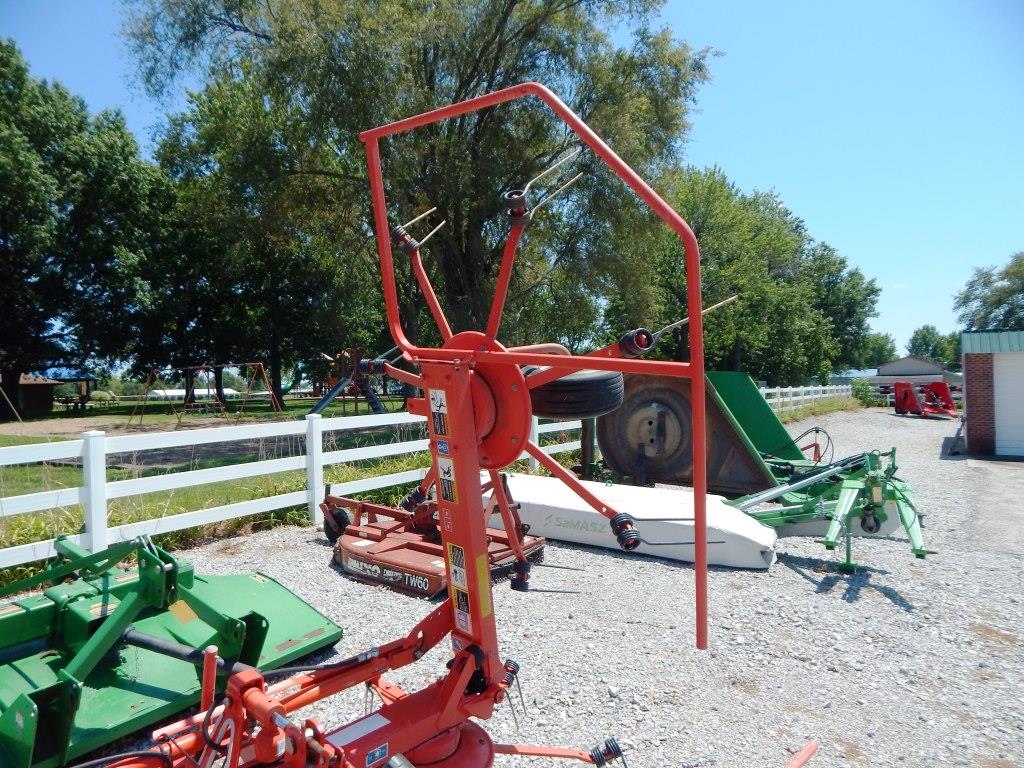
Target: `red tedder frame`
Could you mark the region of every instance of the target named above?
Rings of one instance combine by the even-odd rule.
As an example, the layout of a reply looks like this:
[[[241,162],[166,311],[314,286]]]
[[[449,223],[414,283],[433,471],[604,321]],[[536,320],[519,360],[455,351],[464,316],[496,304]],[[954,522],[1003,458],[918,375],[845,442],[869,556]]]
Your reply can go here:
[[[375,360],[367,365],[423,390],[423,398],[409,398],[409,411],[426,416],[433,463],[414,495],[422,501],[434,490],[449,596],[401,638],[376,646],[348,659],[316,668],[288,670],[295,676],[271,685],[255,668],[236,672],[227,681],[225,700],[218,705],[206,674],[203,697],[206,711],[155,732],[158,750],[174,768],[209,767],[224,758],[231,768],[272,764],[281,768],[370,768],[429,765],[433,768],[490,768],[495,754],[570,758],[602,767],[623,754],[613,738],[588,753],[573,748],[495,743],[473,719],[487,719],[517,681],[518,663],[499,656],[488,555],[484,493],[490,489],[503,509],[507,504],[498,472],[527,452],[609,520],[621,547],[632,550],[642,541],[630,518],[603,503],[529,438],[532,419],[531,389],[574,372],[589,369],[690,378],[691,385],[697,648],[707,648],[707,569],[705,391],[698,242],[688,224],[552,92],[538,83],[526,83],[364,132],[359,137],[365,143],[388,324],[395,343],[420,370],[418,375]],[[639,329],[603,348],[576,357],[554,343],[507,349],[497,339],[516,249],[531,216],[524,192],[506,194],[512,222],[485,331],[452,332],[423,267],[418,244],[402,227],[390,228],[378,142],[389,136],[528,96],[538,97],[679,236],[684,246],[689,318],[689,363],[635,359],[654,346],[651,332]],[[442,336],[440,348],[415,347],[402,330],[392,252],[392,239],[410,256],[412,269]],[[384,702],[379,709],[341,727],[325,730],[313,718],[298,724],[288,716],[316,701],[365,683]],[[425,688],[409,693],[383,679],[381,675],[414,662],[449,636],[453,653],[446,672]],[[130,759],[114,764],[119,768],[149,768],[153,759]],[[521,366],[542,367],[526,377]]]
[[[694,519],[696,590],[696,644],[699,649],[707,649],[706,443],[705,438],[705,388],[699,243],[687,222],[673,209],[588,126],[546,86],[531,81],[363,132],[360,136],[366,147],[374,218],[389,329],[397,346],[417,364],[449,366],[457,362],[464,367],[538,365],[552,368],[545,376],[531,376],[529,386],[534,387],[577,370],[595,369],[690,378],[692,392]],[[689,363],[624,359],[613,346],[581,356],[506,351],[496,341],[516,247],[525,225],[514,224],[504,253],[485,337],[488,342],[475,349],[466,342],[454,344],[446,323],[437,322],[446,340],[442,349],[415,347],[406,336],[401,325],[379,144],[383,138],[529,96],[538,97],[620,178],[678,235],[684,248],[689,324]],[[444,316],[420,266],[418,249],[413,255],[414,268],[435,320]],[[473,461],[462,461],[466,485],[479,486],[479,480],[471,478]],[[453,537],[460,546],[470,541],[461,530]],[[530,454],[540,460],[541,450],[530,445]],[[468,410],[462,417],[472,423],[473,416]]]

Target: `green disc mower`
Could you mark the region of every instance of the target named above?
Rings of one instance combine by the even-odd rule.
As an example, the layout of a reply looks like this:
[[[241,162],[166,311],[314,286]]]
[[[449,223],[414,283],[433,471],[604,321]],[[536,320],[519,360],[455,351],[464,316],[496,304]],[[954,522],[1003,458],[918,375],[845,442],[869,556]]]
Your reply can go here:
[[[42,587],[41,591],[0,604],[0,765],[4,768],[54,768],[200,702],[202,650],[212,645],[218,648],[219,683],[241,664],[272,670],[340,640],[342,630],[271,577],[260,573],[204,577],[195,574],[190,564],[178,560],[144,536],[92,554],[62,537],[55,542],[57,556],[39,573],[0,590],[0,599]],[[133,557],[135,566],[125,569],[118,564]]]
[[[858,453],[837,461],[806,457],[797,439],[792,438],[750,377],[742,372],[706,372],[708,491],[731,498],[730,503],[757,520],[776,529],[779,535],[817,536],[829,551],[842,547],[845,557],[838,567],[846,573],[857,570],[852,555],[852,537],[887,537],[902,526],[917,559],[934,553],[924,547],[921,515],[917,511],[909,485],[897,476],[896,449]],[[648,376],[626,376],[623,406],[597,420],[597,438],[605,461],[613,473],[642,484],[652,481],[692,485],[692,428],[690,424],[690,381]]]

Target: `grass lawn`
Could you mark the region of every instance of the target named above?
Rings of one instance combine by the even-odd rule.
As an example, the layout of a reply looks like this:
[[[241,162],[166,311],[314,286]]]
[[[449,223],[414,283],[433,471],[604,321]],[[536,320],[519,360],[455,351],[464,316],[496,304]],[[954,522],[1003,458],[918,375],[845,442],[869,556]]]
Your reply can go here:
[[[25,419],[26,425],[36,434],[77,434],[90,429],[102,429],[110,431],[129,431],[140,427],[147,430],[157,428],[169,430],[237,424],[254,421],[281,421],[287,419],[303,419],[316,402],[313,397],[285,398],[284,413],[275,413],[267,401],[258,400],[243,404],[237,400],[227,401],[224,415],[213,410],[181,412],[181,404],[153,400],[142,403],[127,401],[91,403],[88,412],[68,411],[59,406],[48,414]],[[338,416],[363,416],[373,413],[365,400],[354,401],[350,398],[342,401],[339,397],[322,414],[326,419]],[[398,395],[380,398],[389,413],[401,412],[404,401]],[[5,432],[18,433],[23,431],[15,421],[0,425]]]
[[[787,423],[839,411],[856,410],[863,407],[859,401],[852,397],[836,398],[822,399],[791,410],[778,413],[779,418],[783,423]]]

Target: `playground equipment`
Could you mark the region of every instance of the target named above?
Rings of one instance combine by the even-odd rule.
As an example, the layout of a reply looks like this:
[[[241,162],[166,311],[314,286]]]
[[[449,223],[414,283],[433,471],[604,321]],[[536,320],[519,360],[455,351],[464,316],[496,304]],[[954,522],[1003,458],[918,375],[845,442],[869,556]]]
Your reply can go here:
[[[690,411],[695,433],[704,434],[703,359],[698,245],[690,227],[556,96],[539,84],[529,82],[362,133],[366,148],[388,325],[396,344],[421,373],[413,374],[385,363],[366,362],[367,373],[379,370],[422,390],[425,397],[408,399],[409,411],[426,416],[433,464],[428,482],[434,486],[448,583],[448,597],[404,636],[334,664],[309,670],[271,686],[257,669],[231,675],[225,701],[155,733],[157,744],[148,756],[133,755],[113,764],[121,768],[151,768],[157,758],[173,768],[223,761],[234,768],[272,764],[281,768],[491,768],[495,754],[567,758],[601,767],[624,756],[614,738],[589,750],[517,744],[496,744],[475,720],[486,720],[518,684],[519,663],[499,655],[488,551],[481,470],[497,473],[526,451],[606,517],[621,547],[633,550],[643,539],[632,518],[601,502],[528,437],[534,398],[551,403],[549,383],[576,376],[573,386],[554,387],[599,394],[602,408],[616,387],[615,376],[593,376],[579,371],[646,373],[691,378],[694,396]],[[529,190],[546,172],[522,189],[504,194],[511,225],[485,330],[452,333],[423,268],[418,243],[403,225],[390,233],[379,147],[382,138],[528,96],[538,97],[681,238],[684,244],[690,325],[689,363],[640,360],[652,334],[639,328],[616,343],[582,356],[504,347],[497,339],[517,245],[532,216],[567,184],[530,205]],[[412,269],[443,340],[439,348],[416,347],[406,338],[401,325],[391,246],[391,234],[410,258]],[[380,708],[346,725],[328,730],[311,718],[299,723],[289,717],[301,707],[364,682],[382,700]],[[697,646],[707,648],[705,477],[703,443],[693,448]],[[448,637],[453,654],[436,682],[410,693],[382,679],[383,673],[415,662]],[[810,744],[790,764],[801,766],[815,749]],[[540,366],[526,378],[520,366]]]
[[[444,546],[437,516],[438,504],[423,491],[436,486],[436,481],[430,477],[425,483],[403,499],[398,509],[347,498],[327,495],[320,509],[324,512],[325,531],[334,548],[334,560],[349,574],[357,579],[422,596],[435,596],[447,588]],[[485,530],[487,542],[487,567],[491,570],[513,568],[512,585],[514,589],[526,589],[527,583],[521,576],[524,566],[528,574],[528,561],[540,557],[545,543],[544,537],[526,535],[531,527],[523,524],[509,492],[505,475],[495,474],[483,489],[491,492],[496,481],[503,483],[487,508],[499,517],[501,528],[490,527]]]
[[[340,395],[344,399],[345,393],[352,389],[356,400],[356,409],[358,413],[358,398],[362,396],[372,411],[378,414],[386,413],[387,409],[369,383],[366,373],[358,369],[357,363],[364,358],[365,348],[351,348],[342,350],[334,357],[324,354],[322,355],[332,363],[327,382],[328,389],[317,403],[310,409],[309,414],[319,414]],[[389,351],[374,359],[379,364],[385,362],[388,355],[396,351],[398,347],[392,347]]]
[[[910,487],[897,476],[896,451],[872,451],[833,461],[834,447],[826,432],[815,428],[793,439],[747,374],[712,371],[706,372],[707,450],[710,459],[709,489],[735,499],[729,503],[761,523],[775,528],[779,536],[819,536],[828,551],[843,546],[845,557],[838,567],[846,573],[857,570],[852,557],[852,537],[888,537],[902,525],[910,541],[912,554],[919,559],[934,553],[924,547],[921,520]],[[654,481],[690,485],[692,477],[692,430],[687,413],[691,399],[688,383],[663,377],[627,376],[624,407],[598,419],[598,439],[605,461],[614,472],[639,482]],[[819,433],[828,438],[824,449],[817,441]],[[801,447],[800,442],[813,436],[813,442]],[[812,458],[805,457],[804,450],[813,450]]]
[[[91,554],[63,537],[55,541],[56,556],[42,572],[0,589],[0,598],[48,584],[44,590],[0,605],[0,765],[4,768],[53,768],[199,702],[201,685],[197,665],[202,663],[203,649],[216,644],[215,673],[204,685],[222,687],[228,674],[257,666],[268,671],[340,640],[342,630],[267,575],[258,573],[205,577],[143,537]],[[134,568],[121,568],[117,564],[130,556],[137,560]]]
[[[229,415],[214,386],[215,371],[227,368],[239,368],[246,379],[246,387],[234,415],[235,423],[240,420],[248,404],[255,398],[254,386],[258,380],[263,383],[274,413],[283,413],[283,408],[274,391],[264,366],[259,362],[217,364],[213,365],[186,366],[164,375],[156,368],[150,370],[141,397],[134,406],[127,425],[132,426],[138,416],[137,426],[141,426],[152,392],[159,392],[161,400],[169,406],[180,428],[184,416],[191,414],[215,415],[226,419]],[[187,386],[180,409],[175,407],[175,401],[167,395],[168,387],[165,381],[179,371],[184,376]],[[197,382],[201,382],[204,386],[197,386]]]
[[[899,381],[894,383],[894,400],[895,412],[900,415],[909,414],[924,416],[936,415],[957,418],[957,410],[948,384],[943,381],[931,382],[920,386],[920,397],[917,389],[911,382]]]

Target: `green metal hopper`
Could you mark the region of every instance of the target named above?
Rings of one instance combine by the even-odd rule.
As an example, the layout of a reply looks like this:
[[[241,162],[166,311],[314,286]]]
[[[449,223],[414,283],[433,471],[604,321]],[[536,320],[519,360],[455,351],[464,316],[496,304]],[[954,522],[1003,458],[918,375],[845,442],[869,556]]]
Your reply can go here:
[[[4,768],[49,768],[58,766],[198,703],[201,670],[195,663],[126,641],[126,634],[198,652],[214,644],[227,665],[237,661],[269,671],[340,640],[342,630],[271,577],[260,573],[203,577],[144,537],[92,555],[61,537],[55,544],[58,555],[43,572],[1,590],[1,598],[43,585],[43,590],[0,605],[0,765]],[[126,569],[117,565],[128,556],[136,557],[136,566]]]

